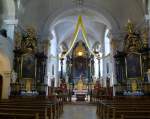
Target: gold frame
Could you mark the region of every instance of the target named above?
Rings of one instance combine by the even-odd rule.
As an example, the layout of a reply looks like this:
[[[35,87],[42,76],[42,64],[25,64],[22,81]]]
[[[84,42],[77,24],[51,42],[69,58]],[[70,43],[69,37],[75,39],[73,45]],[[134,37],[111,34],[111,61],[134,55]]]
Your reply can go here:
[[[141,53],[133,52],[130,53],[126,55],[135,54],[136,54],[140,56],[140,68],[141,72],[140,70],[141,76],[142,77],[129,78],[127,72],[128,72],[127,67],[127,58],[125,58],[125,66],[126,74],[126,78],[130,80],[137,80],[138,79],[143,80],[143,71],[142,62],[142,58]]]

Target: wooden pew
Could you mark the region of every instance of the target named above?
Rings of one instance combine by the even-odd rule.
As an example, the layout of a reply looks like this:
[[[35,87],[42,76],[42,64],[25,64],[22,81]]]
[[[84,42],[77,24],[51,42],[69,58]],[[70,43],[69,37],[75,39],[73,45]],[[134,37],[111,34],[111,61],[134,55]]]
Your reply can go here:
[[[134,105],[118,105],[116,106],[112,105],[114,106],[110,105],[106,105],[105,108],[103,106],[102,116],[105,118],[109,118],[107,119],[113,118],[114,119],[121,116],[121,114],[126,113],[126,114],[130,113],[134,113],[135,112],[139,114],[140,113],[144,114],[143,115],[147,113],[148,114],[150,114],[150,105],[144,106],[140,105],[142,106]]]
[[[150,103],[149,98],[145,98],[145,99],[141,101],[140,97],[139,100],[136,100],[136,97],[134,101],[133,98],[131,102],[130,97],[128,101],[128,99],[115,100],[111,101],[99,101],[97,104],[97,114],[103,119],[109,119],[113,118],[111,119],[124,118],[120,116],[122,115],[123,113],[125,117],[128,113],[128,116],[133,117],[131,116],[136,116],[136,113],[138,113],[139,117],[144,115],[148,115],[146,116],[150,117]]]
[[[19,118],[24,119],[39,119],[39,115],[37,112],[34,116],[34,114],[30,114],[22,113],[21,114],[15,113],[0,113],[0,118],[3,119],[21,119]]]
[[[18,115],[18,111],[20,113],[25,112],[29,112],[27,113],[31,112],[34,113],[39,112],[39,116],[40,118],[43,117],[47,118],[52,119],[58,118],[63,111],[63,103],[61,102],[56,102],[58,101],[52,102],[48,100],[21,100],[22,99],[18,100],[18,99],[16,100],[0,100],[0,112],[3,111],[1,112],[8,111],[13,112],[17,112]],[[2,110],[3,108],[4,110]],[[11,109],[8,109],[9,108]]]
[[[127,115],[129,114],[123,115],[122,113],[121,118],[122,119],[150,119],[150,116],[146,116],[142,115],[143,116],[135,115]]]

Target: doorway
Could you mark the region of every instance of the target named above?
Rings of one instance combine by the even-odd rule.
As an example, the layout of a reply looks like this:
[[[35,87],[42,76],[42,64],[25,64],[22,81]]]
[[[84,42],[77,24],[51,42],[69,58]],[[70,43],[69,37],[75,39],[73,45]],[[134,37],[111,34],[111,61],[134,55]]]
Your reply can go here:
[[[2,97],[2,91],[3,81],[3,77],[0,73],[0,100]]]

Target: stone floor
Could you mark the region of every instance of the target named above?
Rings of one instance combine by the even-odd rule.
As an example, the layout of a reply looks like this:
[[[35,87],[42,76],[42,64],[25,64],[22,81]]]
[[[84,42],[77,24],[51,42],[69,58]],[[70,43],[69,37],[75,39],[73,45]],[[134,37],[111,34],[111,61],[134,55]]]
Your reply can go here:
[[[98,119],[97,115],[96,114],[96,106],[86,104],[82,105],[84,104],[71,104],[69,105],[70,104],[64,106],[64,112],[60,119]]]

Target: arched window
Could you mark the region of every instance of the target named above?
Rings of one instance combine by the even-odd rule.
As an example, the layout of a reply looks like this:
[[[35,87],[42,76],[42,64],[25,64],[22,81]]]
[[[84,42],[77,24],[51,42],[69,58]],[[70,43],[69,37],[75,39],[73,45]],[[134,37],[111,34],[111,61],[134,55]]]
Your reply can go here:
[[[109,29],[106,29],[104,39],[104,52],[105,56],[109,54],[110,52],[110,42],[109,33]]]

